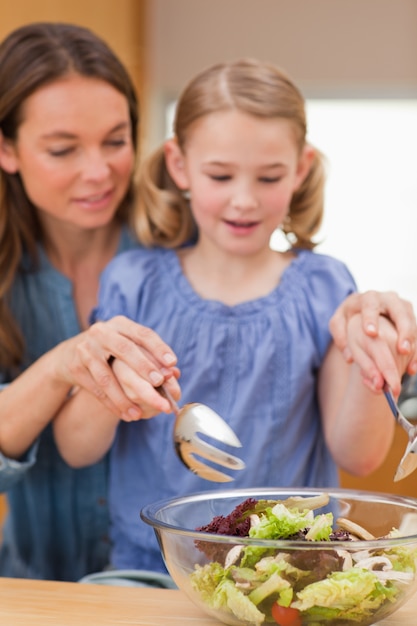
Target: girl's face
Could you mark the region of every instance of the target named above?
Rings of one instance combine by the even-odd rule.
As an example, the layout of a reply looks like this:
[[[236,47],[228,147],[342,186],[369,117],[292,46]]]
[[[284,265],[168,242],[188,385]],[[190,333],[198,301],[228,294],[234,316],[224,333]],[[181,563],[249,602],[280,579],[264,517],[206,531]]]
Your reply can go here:
[[[127,99],[109,84],[104,81],[74,74],[38,89],[23,103],[22,118],[16,141],[12,143],[0,138],[0,166],[8,173],[19,173],[28,196],[39,211],[40,216],[45,225],[61,222],[88,229],[105,225],[111,221],[125,195],[129,185],[134,164],[134,149],[132,144],[130,119]]]
[[[190,190],[193,215],[199,228],[199,239],[208,238],[218,247],[235,254],[254,254],[268,247],[272,232],[282,223],[288,212],[291,198],[308,173],[313,156],[313,150],[306,146],[300,155],[291,123],[284,119],[260,118],[235,110],[210,114],[196,121],[189,131],[184,153],[173,140],[166,143],[167,166],[178,187]]]

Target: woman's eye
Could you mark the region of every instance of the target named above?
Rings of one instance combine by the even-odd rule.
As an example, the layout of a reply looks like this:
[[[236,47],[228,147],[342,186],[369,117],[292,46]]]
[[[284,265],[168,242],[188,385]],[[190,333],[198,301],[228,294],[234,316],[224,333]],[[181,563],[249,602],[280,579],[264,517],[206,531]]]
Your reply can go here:
[[[70,154],[70,153],[74,151],[72,147],[66,147],[68,148],[56,149],[51,149],[49,150],[49,154],[54,157],[63,157]]]

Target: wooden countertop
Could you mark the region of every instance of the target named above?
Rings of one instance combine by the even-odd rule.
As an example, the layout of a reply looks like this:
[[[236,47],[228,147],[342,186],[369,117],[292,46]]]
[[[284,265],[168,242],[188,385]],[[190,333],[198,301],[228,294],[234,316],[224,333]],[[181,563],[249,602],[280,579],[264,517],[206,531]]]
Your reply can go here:
[[[134,588],[100,585],[0,578],[0,624],[6,626],[162,626],[220,626],[218,621],[208,617],[181,592],[176,590],[145,588]],[[415,626],[417,618],[417,595],[415,595],[391,617],[378,623],[378,626]]]
[[[218,626],[218,621],[208,618],[181,592],[174,590],[146,588],[133,588],[103,585],[0,578],[0,626],[170,626]]]

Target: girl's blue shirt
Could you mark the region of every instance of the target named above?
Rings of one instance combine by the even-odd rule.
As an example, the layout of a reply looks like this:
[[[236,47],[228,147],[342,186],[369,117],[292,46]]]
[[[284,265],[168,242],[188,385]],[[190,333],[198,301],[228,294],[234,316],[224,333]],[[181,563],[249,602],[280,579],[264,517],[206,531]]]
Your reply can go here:
[[[108,486],[108,457],[90,467],[74,470],[63,461],[56,448],[50,425],[23,458],[17,461],[0,454],[0,491],[7,491],[9,513],[6,520],[0,552],[0,576],[23,577],[74,581],[89,573],[103,569],[109,563],[109,520],[107,500]],[[41,248],[39,268],[35,271],[22,271],[17,275],[13,286],[11,306],[13,314],[23,332],[27,348],[25,368],[59,343],[81,332],[75,308],[71,281],[55,269]],[[118,252],[126,251],[135,244],[128,230],[123,229]],[[4,371],[0,376],[3,385],[12,379]]]
[[[184,275],[175,251],[160,249],[135,249],[114,259],[103,274],[95,319],[106,320],[119,313],[154,329],[176,352],[181,373],[182,403],[200,402],[208,405],[226,419],[244,445],[236,452],[246,463],[246,470],[236,473],[230,487],[271,486],[310,486],[324,488],[338,485],[338,472],[324,441],[316,390],[318,372],[330,343],[329,319],[337,307],[356,287],[353,277],[341,261],[309,251],[295,251],[295,257],[284,273],[278,286],[267,296],[230,307],[216,301],[202,299],[193,289]],[[164,570],[159,548],[151,528],[140,520],[139,513],[142,507],[152,501],[215,488],[214,484],[197,477],[185,468],[176,456],[172,442],[173,416],[162,414],[153,419],[129,423],[120,423],[111,453],[110,474],[110,499],[112,550],[112,563],[116,568]]]

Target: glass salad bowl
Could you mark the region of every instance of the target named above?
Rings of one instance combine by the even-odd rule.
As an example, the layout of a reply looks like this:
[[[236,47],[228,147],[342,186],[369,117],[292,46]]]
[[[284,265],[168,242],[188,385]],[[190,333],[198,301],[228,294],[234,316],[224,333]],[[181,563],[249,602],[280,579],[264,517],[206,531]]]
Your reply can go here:
[[[338,489],[329,490],[260,488],[206,492],[150,504],[140,511],[142,520],[154,528],[167,569],[178,586],[197,605],[224,624],[253,626],[272,624],[283,626],[363,626],[373,624],[390,615],[416,591],[417,549],[417,500],[393,495]]]

